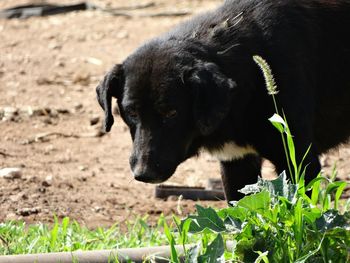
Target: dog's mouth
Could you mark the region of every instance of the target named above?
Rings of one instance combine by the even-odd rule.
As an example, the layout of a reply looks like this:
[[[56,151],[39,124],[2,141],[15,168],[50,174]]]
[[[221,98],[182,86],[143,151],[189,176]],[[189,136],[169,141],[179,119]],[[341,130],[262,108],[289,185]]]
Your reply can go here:
[[[165,182],[168,179],[166,178],[167,179],[159,178],[155,178],[148,176],[136,176],[134,175],[135,180],[146,183],[157,184]]]
[[[169,178],[171,177],[175,170],[171,169],[167,170],[166,172],[164,171],[155,171],[152,169],[133,169],[133,175],[135,179],[136,180],[141,182],[148,183],[156,184],[161,183],[165,181]]]

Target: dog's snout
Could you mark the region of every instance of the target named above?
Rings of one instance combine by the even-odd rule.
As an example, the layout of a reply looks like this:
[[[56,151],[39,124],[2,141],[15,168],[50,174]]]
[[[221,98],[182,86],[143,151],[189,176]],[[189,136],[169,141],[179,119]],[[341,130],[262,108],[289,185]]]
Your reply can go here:
[[[157,183],[157,180],[148,173],[134,173],[134,178],[138,181],[144,182],[147,183],[153,183],[153,182]]]
[[[165,180],[160,179],[155,172],[149,169],[145,169],[143,170],[137,170],[133,171],[134,178],[138,181],[144,182],[147,183],[160,183],[164,181]]]
[[[157,169],[157,167],[152,163],[154,162],[146,162],[144,158],[137,158],[133,155],[130,159],[130,164],[132,171],[135,180],[147,183],[160,183],[165,181],[169,176],[167,176]]]

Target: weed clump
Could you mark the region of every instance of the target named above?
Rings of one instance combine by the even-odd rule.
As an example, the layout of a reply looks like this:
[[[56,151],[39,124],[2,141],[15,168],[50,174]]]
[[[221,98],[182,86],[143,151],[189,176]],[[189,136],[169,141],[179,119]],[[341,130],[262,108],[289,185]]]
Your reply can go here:
[[[278,92],[272,72],[267,62],[259,56],[252,57],[263,73],[268,93],[272,96],[276,112],[269,120],[280,132],[286,156],[289,172],[292,177],[291,182],[287,180],[286,172],[282,173],[276,180],[268,181],[259,178],[256,184],[246,186],[240,191],[247,196],[236,202],[232,202],[232,207],[227,208],[217,211],[212,208],[205,208],[197,205],[197,214],[189,216],[181,221],[175,219],[180,235],[180,241],[185,243],[186,236],[198,235],[201,241],[186,252],[186,262],[306,262],[350,262],[350,221],[349,202],[343,206],[344,213],[340,212],[340,198],[346,186],[346,182],[335,181],[335,172],[330,179],[320,174],[306,186],[304,181],[305,171],[303,162],[310,149],[311,145],[298,165],[295,154],[294,141],[285,116],[279,114],[275,96]],[[173,249],[172,262],[179,262],[176,253]],[[173,248],[175,244],[173,237],[169,232],[168,237]],[[307,190],[311,191],[311,198],[306,194]]]

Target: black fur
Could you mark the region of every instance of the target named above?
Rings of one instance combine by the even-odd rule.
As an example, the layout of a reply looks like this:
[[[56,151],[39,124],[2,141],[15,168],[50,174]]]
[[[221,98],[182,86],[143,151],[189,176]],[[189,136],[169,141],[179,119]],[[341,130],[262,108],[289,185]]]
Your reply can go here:
[[[277,97],[278,105],[285,113],[296,143],[296,156],[301,158],[311,142],[312,148],[305,161],[309,165],[307,169],[307,181],[311,180],[320,170],[318,155],[346,141],[350,133],[350,42],[350,0],[233,0],[226,2],[216,10],[196,17],[180,25],[170,32],[150,41],[139,48],[120,65],[115,66],[97,88],[99,101],[106,113],[106,131],[113,125],[110,98],[116,96],[122,118],[130,128],[133,141],[133,152],[130,158],[130,164],[136,179],[147,182],[161,182],[170,177],[181,162],[194,155],[202,148],[213,151],[232,141],[238,145],[253,147],[259,154],[220,162],[227,200],[240,198],[237,190],[246,184],[254,182],[260,171],[262,157],[270,160],[279,172],[287,168],[280,136],[268,121],[274,112],[272,100],[267,93],[261,72],[251,57],[258,54],[267,60],[273,71],[279,90]]]

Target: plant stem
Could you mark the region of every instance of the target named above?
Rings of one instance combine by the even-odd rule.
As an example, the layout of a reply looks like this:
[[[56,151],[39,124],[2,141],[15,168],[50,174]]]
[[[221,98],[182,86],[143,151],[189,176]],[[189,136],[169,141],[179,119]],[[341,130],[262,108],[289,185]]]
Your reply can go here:
[[[291,169],[289,156],[285,139],[283,133],[284,132],[280,132],[283,145],[284,152],[286,157],[287,164],[290,175],[290,179],[291,178],[293,183],[297,183],[293,181],[295,180],[294,179],[292,175],[292,169]],[[278,109],[276,100],[274,94],[270,95],[272,96],[275,110],[278,115],[280,115]]]

